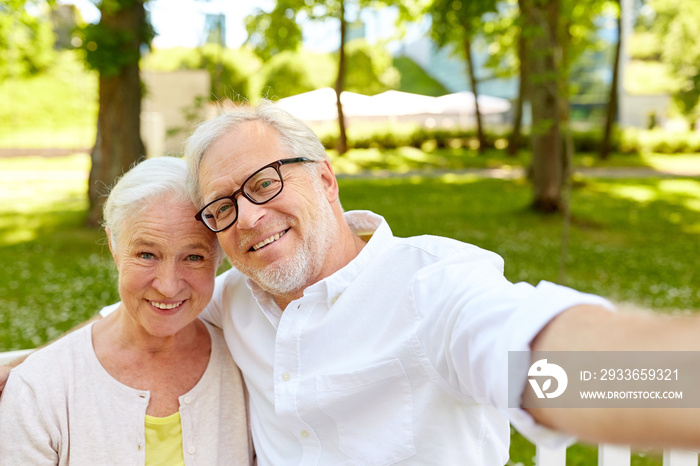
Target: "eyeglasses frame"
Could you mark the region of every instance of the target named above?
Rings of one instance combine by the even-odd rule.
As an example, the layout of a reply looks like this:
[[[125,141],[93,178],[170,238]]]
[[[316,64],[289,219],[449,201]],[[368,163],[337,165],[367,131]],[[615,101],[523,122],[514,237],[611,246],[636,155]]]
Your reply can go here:
[[[228,196],[224,196],[211,201],[204,206],[200,211],[195,214],[195,219],[201,222],[210,230],[215,233],[224,231],[234,225],[238,218],[239,210],[236,196],[240,194],[253,204],[262,205],[271,201],[281,194],[284,188],[284,179],[280,170],[281,166],[289,164],[308,162],[315,161],[304,157],[296,157],[277,160],[258,169],[245,180],[238,189]],[[274,168],[278,174],[281,183],[279,191],[269,199],[259,202],[251,198],[244,190],[247,182],[259,173],[268,168]],[[229,198],[233,203],[236,210],[236,215],[232,223],[225,227],[219,230],[215,230],[206,223],[203,218],[204,212],[210,205]]]

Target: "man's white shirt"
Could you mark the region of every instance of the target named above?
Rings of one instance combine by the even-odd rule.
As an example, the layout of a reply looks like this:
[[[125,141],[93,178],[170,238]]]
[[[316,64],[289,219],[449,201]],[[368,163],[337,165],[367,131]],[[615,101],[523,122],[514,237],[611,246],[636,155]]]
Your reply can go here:
[[[524,283],[512,284],[503,277],[503,261],[497,254],[455,240],[432,236],[396,238],[383,218],[366,210],[345,213],[349,226],[359,232],[375,231],[370,241],[353,261],[336,273],[311,286],[282,312],[268,294],[234,268],[218,277],[213,299],[200,317],[222,328],[228,345],[243,374],[250,394],[251,427],[259,465],[327,465],[452,464],[502,465],[508,461],[509,422],[530,439],[547,443],[564,442],[570,439],[536,424],[524,410],[508,408],[508,351],[528,351],[530,342],[556,314],[578,304],[610,305],[605,299],[542,281],[537,287]]]

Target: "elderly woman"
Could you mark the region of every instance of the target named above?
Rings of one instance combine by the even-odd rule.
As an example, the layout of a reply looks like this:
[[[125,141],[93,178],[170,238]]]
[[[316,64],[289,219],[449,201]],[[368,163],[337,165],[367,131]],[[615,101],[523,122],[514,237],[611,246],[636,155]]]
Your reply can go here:
[[[249,440],[244,388],[239,371],[228,351],[221,332],[196,318],[211,298],[216,270],[222,257],[215,235],[194,219],[196,211],[186,192],[186,169],[184,161],[170,157],[146,160],[127,173],[114,187],[104,207],[106,233],[119,276],[119,290],[122,301],[117,311],[37,352],[12,371],[0,401],[0,465],[77,464],[251,465],[253,455]]]

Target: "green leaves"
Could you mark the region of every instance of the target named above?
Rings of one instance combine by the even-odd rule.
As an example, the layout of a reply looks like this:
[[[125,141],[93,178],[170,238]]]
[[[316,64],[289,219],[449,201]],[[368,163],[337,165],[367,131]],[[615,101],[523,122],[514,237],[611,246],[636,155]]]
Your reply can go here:
[[[149,45],[155,34],[152,26],[145,16],[143,8],[134,8],[142,0],[103,0],[99,2],[99,7],[102,14],[100,22],[96,24],[89,24],[78,30],[82,40],[82,45],[88,66],[98,71],[102,77],[112,77],[118,75],[125,67],[138,64],[141,54],[141,47]]]

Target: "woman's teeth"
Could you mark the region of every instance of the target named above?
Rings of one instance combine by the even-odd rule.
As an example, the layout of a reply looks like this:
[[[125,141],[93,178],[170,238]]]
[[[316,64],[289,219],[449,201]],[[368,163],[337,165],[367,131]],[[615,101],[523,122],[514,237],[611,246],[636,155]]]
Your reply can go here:
[[[153,306],[158,308],[162,310],[170,310],[178,307],[185,301],[181,301],[176,303],[162,303],[153,301],[149,301]]]

